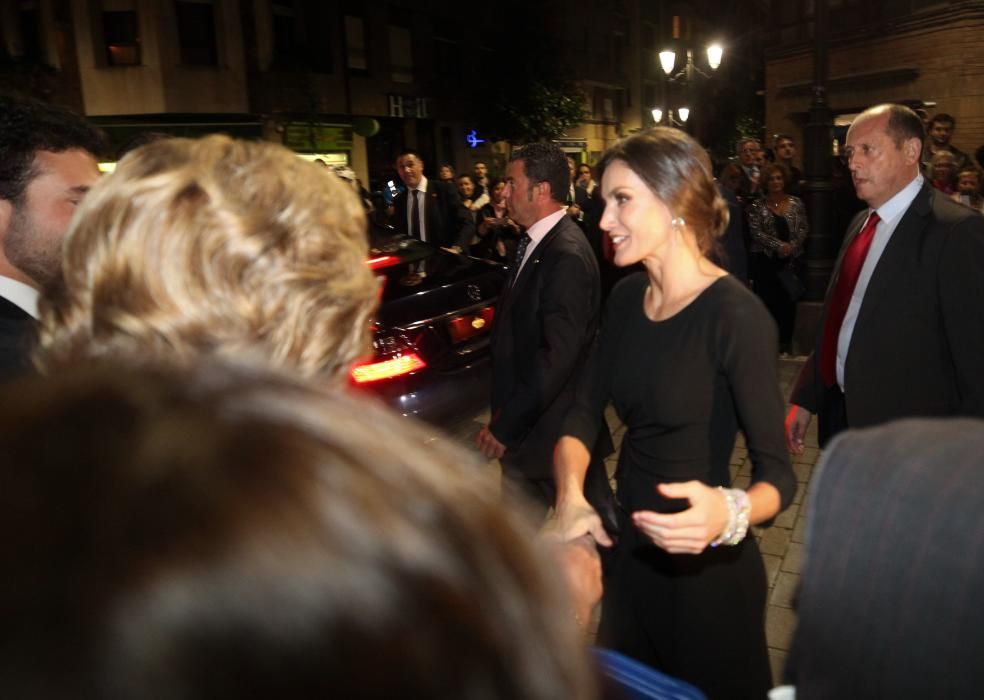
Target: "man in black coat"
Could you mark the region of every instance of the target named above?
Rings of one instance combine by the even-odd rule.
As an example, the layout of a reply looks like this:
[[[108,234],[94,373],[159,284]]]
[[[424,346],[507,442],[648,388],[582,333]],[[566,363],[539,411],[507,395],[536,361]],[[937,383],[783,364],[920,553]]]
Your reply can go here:
[[[927,184],[918,170],[924,130],[918,115],[902,105],[880,105],[862,112],[849,129],[845,151],[858,196],[871,208],[860,213],[850,226],[827,294],[815,349],[802,371],[791,399],[793,406],[786,422],[788,447],[797,453],[802,451],[804,438],[813,413],[819,413],[819,439],[821,446],[840,430],[876,425],[907,416],[984,416],[984,217],[956,203]]]
[[[565,211],[570,182],[565,154],[554,144],[533,143],[515,153],[506,170],[506,199],[511,217],[528,229],[510,273],[511,283],[499,301],[492,338],[493,380],[490,424],[482,429],[476,442],[487,457],[501,459],[504,481],[520,489],[546,512],[556,499],[552,465],[553,448],[560,435],[561,423],[574,398],[576,380],[596,334],[600,313],[600,284],[598,266],[586,237]],[[610,445],[610,436],[604,431],[600,452]]]
[[[406,186],[406,190],[394,197],[394,227],[402,233],[459,252],[466,250],[475,232],[475,226],[472,214],[463,205],[453,184],[426,178],[423,173],[424,163],[414,151],[405,151],[397,157],[395,165],[399,175]]]
[[[797,598],[798,623],[787,661],[786,681],[796,685],[796,698],[881,698],[904,699],[980,697],[984,673],[980,663],[984,642],[984,608],[978,600],[984,585],[984,518],[984,489],[980,457],[984,452],[984,421],[977,419],[910,419],[860,431],[848,431],[833,441],[815,470],[806,507],[809,516],[800,589]]]
[[[78,116],[59,108],[32,100],[0,95],[0,383],[27,370],[34,336],[38,297],[42,288],[58,279],[61,269],[61,243],[78,204],[99,175],[95,154],[102,148],[101,134]]]

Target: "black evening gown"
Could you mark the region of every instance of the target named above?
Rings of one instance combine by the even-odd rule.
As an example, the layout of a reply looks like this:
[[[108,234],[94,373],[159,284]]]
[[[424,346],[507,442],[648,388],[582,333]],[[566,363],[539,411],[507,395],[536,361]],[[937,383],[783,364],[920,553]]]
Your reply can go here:
[[[777,382],[776,326],[757,297],[732,276],[719,278],[678,314],[660,323],[649,320],[642,306],[649,278],[643,272],[624,279],[611,294],[600,338],[580,383],[577,403],[566,420],[564,433],[591,444],[603,408],[610,399],[627,428],[618,464],[618,496],[627,514],[639,510],[673,512],[685,509],[686,503],[662,498],[655,490],[656,483],[698,480],[713,486],[730,486],[729,462],[739,427],[743,429],[753,465],[753,482],[767,481],[780,491],[783,509],[790,503],[796,486],[783,436],[783,402]],[[660,549],[626,520],[605,592],[599,642],[700,687],[711,698],[764,698],[771,681],[764,626],[767,584],[761,555],[751,535],[736,547],[707,548],[701,555],[672,555]]]

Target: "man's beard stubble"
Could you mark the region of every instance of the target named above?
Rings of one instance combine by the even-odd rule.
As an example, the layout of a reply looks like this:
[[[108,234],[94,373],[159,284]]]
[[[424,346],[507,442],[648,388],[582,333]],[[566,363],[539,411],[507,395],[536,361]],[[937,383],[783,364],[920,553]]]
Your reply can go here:
[[[15,205],[3,246],[3,252],[8,262],[36,283],[40,288],[44,288],[55,282],[60,277],[61,257],[61,238],[44,237],[22,208]],[[58,243],[52,244],[55,239]]]

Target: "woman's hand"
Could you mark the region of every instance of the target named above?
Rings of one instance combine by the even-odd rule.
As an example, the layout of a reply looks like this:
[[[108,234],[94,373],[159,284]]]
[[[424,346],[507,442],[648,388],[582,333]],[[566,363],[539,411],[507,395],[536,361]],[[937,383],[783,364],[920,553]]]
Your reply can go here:
[[[564,541],[570,541],[589,534],[599,545],[610,547],[613,543],[605,531],[600,517],[594,509],[581,494],[573,494],[558,503],[554,514],[544,525],[540,533],[547,537],[556,537]]]
[[[730,512],[726,497],[720,490],[697,481],[678,483],[664,483],[657,486],[658,492],[666,498],[687,499],[691,507],[684,511],[672,514],[662,514],[649,511],[638,511],[632,514],[634,524],[659,547],[673,554],[699,554],[724,531],[729,522]]]

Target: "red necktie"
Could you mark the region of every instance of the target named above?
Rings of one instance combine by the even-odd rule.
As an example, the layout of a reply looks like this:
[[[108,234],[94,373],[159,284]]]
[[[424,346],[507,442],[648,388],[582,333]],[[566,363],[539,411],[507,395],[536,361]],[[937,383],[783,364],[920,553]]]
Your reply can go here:
[[[838,341],[842,323],[853,294],[859,276],[873,239],[880,217],[873,210],[864,226],[851,242],[843,256],[837,281],[828,308],[824,325],[820,356],[820,368],[821,376],[826,386],[833,386],[836,382],[836,361]]]

